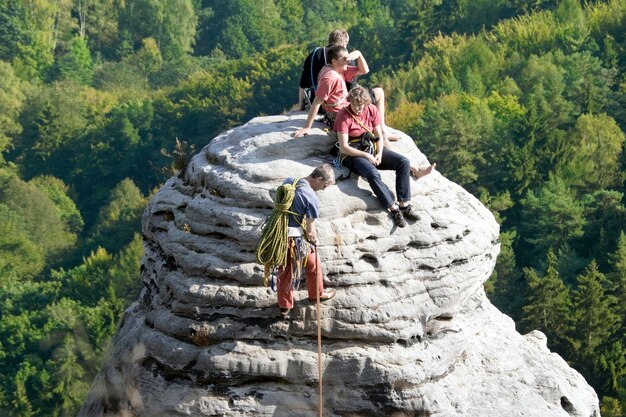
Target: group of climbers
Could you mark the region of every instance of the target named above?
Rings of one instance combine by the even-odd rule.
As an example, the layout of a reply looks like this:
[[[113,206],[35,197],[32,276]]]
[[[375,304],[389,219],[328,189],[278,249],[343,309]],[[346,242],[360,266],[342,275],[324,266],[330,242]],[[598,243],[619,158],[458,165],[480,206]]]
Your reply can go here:
[[[383,89],[379,87],[368,89],[356,84],[356,78],[369,72],[368,64],[360,51],[356,50],[349,53],[347,49],[349,38],[345,30],[339,29],[332,32],[329,37],[329,45],[317,48],[309,54],[304,64],[300,82],[299,105],[301,109],[309,107],[305,126],[295,132],[294,137],[307,136],[318,113],[324,114],[324,120],[336,134],[341,163],[352,171],[366,179],[381,204],[390,213],[396,227],[406,227],[407,220],[419,220],[418,216],[411,207],[410,180],[411,174],[419,178],[431,172],[435,165],[424,168],[412,166],[408,158],[390,149],[390,142],[400,139],[391,133],[385,124],[385,97]],[[309,300],[326,300],[335,296],[335,290],[324,290],[320,261],[316,253],[317,237],[315,222],[319,213],[319,199],[316,192],[324,189],[335,182],[333,168],[326,163],[313,171],[308,177],[301,179],[287,178],[282,187],[290,187],[294,197],[289,209],[284,202],[279,210],[279,203],[274,213],[289,219],[288,230],[269,237],[269,227],[264,228],[262,241],[285,241],[281,247],[279,261],[267,261],[257,248],[258,259],[266,265],[266,277],[269,265],[278,268],[277,283],[278,301],[282,317],[286,318],[293,307],[293,288],[298,282],[303,270],[306,276]],[[396,172],[396,193],[398,201],[381,179],[379,170],[392,170]]]
[[[357,77],[368,73],[370,68],[361,52],[357,50],[348,53],[347,48],[349,37],[345,29],[339,29],[329,34],[329,46],[317,49],[310,54],[305,61],[300,83],[300,91],[313,91],[313,94],[307,95],[301,93],[300,97],[312,97],[305,127],[296,132],[296,137],[308,134],[313,122],[321,107],[329,124],[331,125],[337,113],[348,105],[347,95]],[[368,89],[372,102],[377,108],[381,116],[381,124],[385,141],[398,140],[397,136],[391,134],[386,127],[384,120],[385,110],[385,96],[382,87]],[[323,51],[324,66],[320,67],[321,60],[319,50]],[[357,65],[350,65],[353,61]],[[333,40],[339,42],[333,44]],[[311,63],[307,67],[307,62]],[[316,78],[316,83],[312,82]]]
[[[294,137],[307,136],[320,109],[324,112],[325,116],[337,136],[343,165],[365,178],[384,208],[389,211],[397,227],[406,227],[406,219],[414,220],[418,217],[410,207],[410,187],[409,180],[412,173],[417,179],[431,172],[435,164],[423,169],[412,166],[407,158],[390,150],[390,142],[397,140],[397,136],[391,134],[385,123],[385,96],[382,88],[366,89],[357,85],[349,89],[347,83],[353,82],[357,76],[369,73],[368,64],[360,51],[356,50],[348,53],[346,47],[350,38],[345,30],[339,29],[329,34],[329,45],[315,50],[307,57],[300,82],[300,91],[315,89],[314,99],[310,104],[305,126],[295,132]],[[381,179],[379,170],[396,170],[396,190],[399,204],[395,203],[393,196]],[[370,145],[361,138],[368,133],[374,142]],[[326,65],[320,68],[322,56]],[[318,67],[317,83],[313,82]],[[350,61],[356,61],[356,65],[351,65]],[[308,95],[301,93],[300,98]]]

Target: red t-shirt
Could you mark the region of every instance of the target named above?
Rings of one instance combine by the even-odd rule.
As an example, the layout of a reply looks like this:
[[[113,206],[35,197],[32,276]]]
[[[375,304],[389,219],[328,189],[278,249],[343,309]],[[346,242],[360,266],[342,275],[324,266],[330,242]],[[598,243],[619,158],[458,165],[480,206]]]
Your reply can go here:
[[[346,81],[352,81],[360,69],[356,66],[348,66],[346,73],[342,75],[331,67],[325,66],[320,72],[318,76],[318,87],[315,95],[324,101],[322,106],[327,112],[336,113],[341,109],[348,105],[347,98],[348,94],[348,90],[346,86]]]
[[[344,133],[351,137],[361,137],[366,131],[353,117],[350,113],[352,109],[347,107],[340,110],[337,115],[334,123],[333,130],[337,132]],[[381,119],[380,114],[376,106],[370,103],[365,107],[360,115],[355,115],[363,125],[373,133],[375,127],[381,125]]]

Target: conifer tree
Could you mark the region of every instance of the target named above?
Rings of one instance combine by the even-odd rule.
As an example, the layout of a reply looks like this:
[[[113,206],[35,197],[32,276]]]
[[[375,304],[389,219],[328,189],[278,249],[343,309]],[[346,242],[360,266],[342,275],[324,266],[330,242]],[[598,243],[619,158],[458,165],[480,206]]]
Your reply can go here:
[[[608,254],[614,252],[622,230],[622,226],[626,220],[626,209],[622,202],[625,195],[621,192],[610,190],[601,189],[587,195],[582,199],[585,210],[585,216],[587,222],[583,239],[584,247],[580,250],[596,258],[599,266],[603,270],[608,270],[609,258]]]
[[[585,223],[582,206],[573,196],[570,189],[560,177],[554,176],[535,194],[531,189],[527,194],[526,198],[522,200],[522,217],[519,229],[522,238],[528,245],[525,253],[528,264],[535,265],[537,257],[550,249],[556,250],[578,237],[582,236]]]
[[[610,264],[612,268],[612,271],[609,275],[610,280],[613,287],[617,302],[616,314],[622,318],[622,329],[623,331],[626,324],[626,234],[622,231],[620,234],[615,252],[610,255]],[[622,331],[622,336],[624,336],[624,332]]]
[[[63,79],[73,80],[81,84],[89,84],[93,76],[93,64],[89,48],[86,39],[82,37],[76,36],[72,40],[66,53],[57,60],[56,71],[58,74],[58,78]]]
[[[619,392],[621,386],[623,398],[622,399],[624,407],[626,407],[626,368],[626,236],[622,230],[618,240],[617,247],[614,253],[610,255],[610,263],[612,270],[609,276],[613,293],[616,299],[615,313],[620,319],[619,329],[615,334],[613,343],[615,354],[613,357],[617,360],[612,362],[611,372],[612,388]]]
[[[490,299],[501,311],[510,316],[516,321],[520,319],[522,315],[522,307],[524,303],[525,285],[524,278],[522,272],[516,265],[515,254],[513,250],[513,243],[516,238],[516,233],[514,229],[509,231],[505,231],[500,233],[501,248],[494,271],[490,279],[485,285],[492,285],[493,289],[485,288]]]
[[[539,329],[546,334],[550,346],[560,351],[564,348],[571,312],[571,304],[568,290],[561,279],[556,268],[557,260],[553,251],[549,250],[547,254],[547,266],[543,276],[539,276],[534,269],[526,268],[524,272],[528,280],[529,292],[528,303],[523,307],[524,315],[522,323],[527,330]]]
[[[613,360],[615,347],[609,344],[611,338],[620,327],[620,318],[615,311],[616,298],[606,292],[604,286],[607,280],[606,276],[598,270],[597,263],[593,259],[583,274],[578,276],[576,289],[573,294],[573,327],[570,337],[575,365],[594,387],[604,392],[607,388],[607,383],[610,379],[610,370],[615,364]]]
[[[583,257],[569,244],[563,244],[555,253],[557,261],[556,267],[562,280],[568,288],[572,288],[576,282],[576,278],[585,268],[591,260],[591,258]]]

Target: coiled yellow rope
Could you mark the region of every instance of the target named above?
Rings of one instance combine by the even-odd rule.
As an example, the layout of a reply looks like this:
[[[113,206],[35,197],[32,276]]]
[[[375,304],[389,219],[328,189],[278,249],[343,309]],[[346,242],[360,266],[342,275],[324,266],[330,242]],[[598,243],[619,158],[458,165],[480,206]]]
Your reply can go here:
[[[264,285],[268,286],[268,280],[271,270],[277,267],[286,265],[288,248],[288,232],[289,214],[297,214],[290,211],[291,206],[295,197],[296,185],[301,178],[296,178],[292,184],[283,184],[277,188],[274,209],[263,226],[262,233],[256,251],[257,261],[265,266],[264,277]]]

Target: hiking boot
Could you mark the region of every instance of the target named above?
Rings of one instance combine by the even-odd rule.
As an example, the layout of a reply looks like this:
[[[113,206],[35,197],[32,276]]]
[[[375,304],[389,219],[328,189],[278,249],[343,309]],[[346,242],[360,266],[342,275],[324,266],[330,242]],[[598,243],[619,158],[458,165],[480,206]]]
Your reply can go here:
[[[412,205],[408,205],[404,207],[400,207],[400,210],[404,218],[407,219],[416,221],[421,220],[419,216],[416,212],[412,210]]]
[[[390,211],[390,212],[393,219],[394,223],[397,227],[404,228],[407,224],[405,219],[401,211],[397,209]]]

